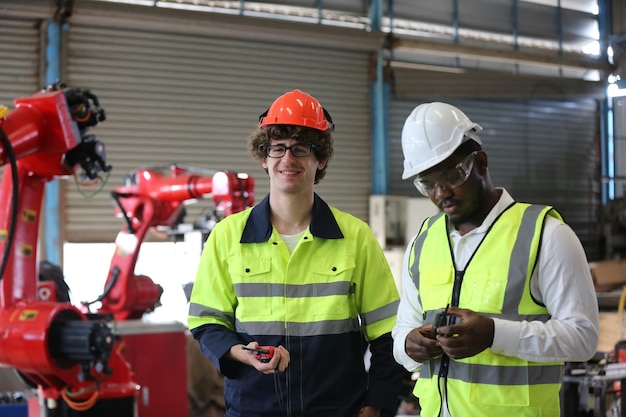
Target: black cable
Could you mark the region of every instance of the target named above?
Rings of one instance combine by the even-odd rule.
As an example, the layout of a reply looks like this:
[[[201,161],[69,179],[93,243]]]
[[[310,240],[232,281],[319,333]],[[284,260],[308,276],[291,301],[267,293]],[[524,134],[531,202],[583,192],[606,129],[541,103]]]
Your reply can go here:
[[[111,272],[112,277],[104,289],[102,294],[94,300],[90,302],[84,301],[80,303],[88,308],[91,305],[97,302],[104,300],[108,295],[117,282],[117,280],[120,274],[120,269],[116,265]]]
[[[279,408],[282,409],[285,407],[283,396],[282,388],[280,383],[278,371],[276,368],[274,374],[274,385],[275,391],[277,395]]]
[[[11,250],[13,246],[13,242],[18,213],[18,205],[19,195],[17,161],[13,147],[8,137],[2,128],[0,128],[0,138],[7,153],[10,164],[13,182],[12,187],[12,202],[10,222],[4,251],[1,265],[0,266],[0,282],[2,279],[7,266]]]
[[[447,355],[443,354],[442,359],[441,357],[440,367],[437,379],[439,396],[440,396],[440,405],[439,416],[443,416],[443,409],[444,403],[449,415],[451,415],[449,408],[449,404],[447,400],[448,396],[448,391],[447,387],[449,363],[450,359]],[[443,392],[442,394],[441,381],[443,378]]]
[[[125,209],[122,204],[120,200],[121,195],[118,192],[114,191],[110,193],[113,200],[122,214],[124,220],[130,233],[134,235],[136,231],[135,231],[131,221],[127,214]]]

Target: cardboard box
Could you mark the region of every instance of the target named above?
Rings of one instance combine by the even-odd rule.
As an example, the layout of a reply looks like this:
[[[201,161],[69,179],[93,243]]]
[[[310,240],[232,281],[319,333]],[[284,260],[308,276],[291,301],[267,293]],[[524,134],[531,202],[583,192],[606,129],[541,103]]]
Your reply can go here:
[[[600,317],[599,340],[597,350],[599,352],[612,352],[619,341],[624,340],[624,336],[626,335],[626,322],[624,319],[624,312],[621,316],[616,312],[600,312]]]
[[[619,260],[608,260],[593,262],[589,264],[596,292],[604,292],[622,288],[626,283],[626,259],[621,259]]]

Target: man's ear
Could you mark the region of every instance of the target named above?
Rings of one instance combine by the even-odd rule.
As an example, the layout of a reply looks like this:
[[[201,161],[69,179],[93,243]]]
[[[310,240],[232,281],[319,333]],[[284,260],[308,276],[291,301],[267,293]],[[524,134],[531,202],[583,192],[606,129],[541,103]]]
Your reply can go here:
[[[477,155],[476,153],[474,164],[475,164],[477,168],[479,173],[482,175],[485,173],[488,167],[488,159],[487,154],[483,151],[478,151]]]

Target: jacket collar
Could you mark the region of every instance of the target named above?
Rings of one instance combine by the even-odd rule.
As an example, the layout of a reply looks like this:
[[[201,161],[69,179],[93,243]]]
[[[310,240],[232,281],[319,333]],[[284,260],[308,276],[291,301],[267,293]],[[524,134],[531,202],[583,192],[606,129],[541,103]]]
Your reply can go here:
[[[269,240],[272,233],[272,225],[270,221],[270,216],[269,193],[261,202],[252,209],[243,231],[240,243],[254,243],[265,242]],[[328,204],[324,201],[315,193],[312,214],[312,219],[309,228],[312,235],[316,237],[330,239],[342,239],[344,236]]]

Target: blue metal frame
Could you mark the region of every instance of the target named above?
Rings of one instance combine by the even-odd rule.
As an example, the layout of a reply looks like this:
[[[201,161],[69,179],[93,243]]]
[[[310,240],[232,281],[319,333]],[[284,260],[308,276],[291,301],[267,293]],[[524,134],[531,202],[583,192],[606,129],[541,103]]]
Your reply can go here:
[[[389,123],[388,116],[389,110],[390,88],[389,81],[385,79],[384,69],[385,61],[385,49],[380,49],[376,52],[375,63],[375,77],[371,83],[371,113],[372,135],[372,194],[377,195],[386,195],[389,191],[389,152],[388,139]],[[370,8],[370,19],[372,31],[382,31],[382,0],[372,0]],[[393,0],[389,0],[389,9],[390,19],[392,19],[393,9]]]
[[[606,204],[610,200],[614,199],[615,195],[615,187],[614,174],[615,165],[613,147],[613,128],[614,130],[612,107],[609,101],[609,97],[604,97],[600,103],[600,132],[601,164],[601,176],[603,180],[601,183],[601,198],[602,204]],[[608,60],[608,50],[611,33],[610,12],[610,0],[598,0],[598,23],[600,35],[599,43],[601,56],[603,60]]]
[[[612,106],[608,99],[605,99],[600,102],[600,128],[601,142],[600,146],[601,160],[601,199],[603,206],[609,201],[614,199],[616,190],[615,183],[614,145],[614,137],[613,130],[614,123]]]
[[[63,264],[61,263],[62,252],[60,210],[60,180],[52,180],[46,184],[44,203],[44,210],[45,216],[43,241],[44,245],[46,259],[50,262],[59,265]],[[60,80],[61,64],[61,45],[63,25],[50,18],[47,23],[47,43],[45,51],[46,65],[45,79],[46,85],[51,84]]]

